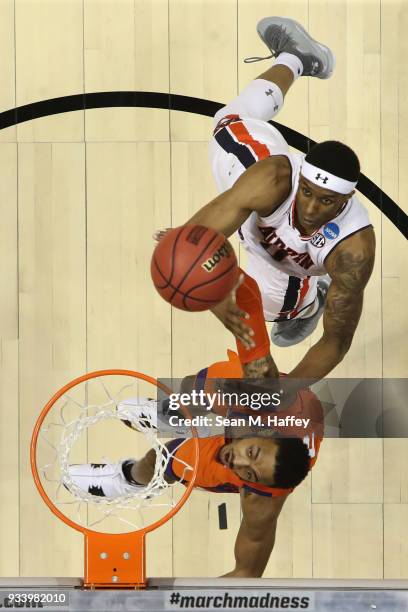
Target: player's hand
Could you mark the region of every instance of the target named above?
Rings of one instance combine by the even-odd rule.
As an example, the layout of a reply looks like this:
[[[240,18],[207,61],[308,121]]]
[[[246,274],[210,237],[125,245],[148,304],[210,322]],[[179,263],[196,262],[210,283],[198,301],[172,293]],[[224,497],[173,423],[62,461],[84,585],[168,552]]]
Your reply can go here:
[[[237,284],[227,298],[210,310],[236,338],[239,339],[247,350],[254,347],[255,343],[253,339],[254,332],[251,327],[244,323],[243,319],[249,319],[249,315],[238,307],[236,303],[236,291],[242,283],[245,275],[241,274]]]
[[[165,234],[173,228],[168,228],[161,230],[157,230],[153,235],[153,239],[158,242],[162,239]]]

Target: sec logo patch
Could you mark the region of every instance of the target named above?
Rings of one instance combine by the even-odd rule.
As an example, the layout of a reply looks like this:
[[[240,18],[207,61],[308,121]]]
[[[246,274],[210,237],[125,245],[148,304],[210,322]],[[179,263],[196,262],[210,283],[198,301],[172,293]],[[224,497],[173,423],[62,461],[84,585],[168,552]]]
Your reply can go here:
[[[327,223],[324,228],[323,231],[325,237],[331,240],[336,238],[339,236],[340,232],[339,226],[335,223]]]
[[[317,234],[313,236],[310,242],[311,242],[311,244],[317,248],[322,248],[325,244],[326,241],[324,236],[320,233],[317,233]]]

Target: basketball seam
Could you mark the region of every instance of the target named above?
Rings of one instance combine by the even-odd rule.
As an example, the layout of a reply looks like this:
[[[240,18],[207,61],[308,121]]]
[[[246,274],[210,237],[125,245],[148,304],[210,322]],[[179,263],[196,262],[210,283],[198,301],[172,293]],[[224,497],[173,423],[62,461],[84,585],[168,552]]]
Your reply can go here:
[[[174,290],[174,295],[179,294],[185,296],[187,295],[188,299],[198,302],[209,303],[207,304],[214,303],[215,306],[220,301],[216,300],[210,300],[203,298],[199,298],[191,296],[187,294],[170,283],[166,285],[166,288],[170,288]],[[227,270],[220,275],[206,282],[205,284],[212,282],[220,278],[225,273],[231,270],[232,266]],[[161,270],[158,267],[158,272],[165,278]],[[202,285],[196,285],[194,288],[200,287]],[[173,306],[169,301],[168,303]],[[192,290],[190,288],[189,292]],[[157,287],[160,288],[162,287]]]
[[[180,237],[183,231],[184,227],[180,228],[175,240],[172,246],[171,256],[171,265],[170,274],[168,280],[159,267],[156,258],[155,253],[153,259],[156,266],[157,270],[166,282],[166,284],[158,288],[163,289],[170,287],[174,288],[171,283],[172,277],[174,273],[174,265],[175,259],[174,255],[177,244]]]
[[[162,271],[159,267],[158,263],[157,262],[155,254],[153,258],[153,263],[154,263],[156,267],[158,272],[162,277],[166,284],[162,286],[160,284],[160,286],[155,282],[156,287],[159,289],[164,289],[169,287],[172,289],[174,288],[170,281],[168,280]]]
[[[218,238],[219,234],[217,233],[211,238],[196,257],[194,261],[192,263],[190,267],[185,273],[179,284],[178,284],[176,288],[178,291],[181,287],[181,286],[195,266],[197,262],[214,240]],[[175,291],[170,298],[171,301],[173,299],[176,293]],[[207,233],[208,229],[206,232]]]
[[[209,302],[210,300],[200,299],[201,298],[195,298],[189,295],[193,290],[199,287],[200,288],[204,286],[208,285],[218,280],[231,271],[237,264],[236,260],[229,268],[225,270],[217,276],[203,283],[198,284],[193,287],[191,287],[187,293],[184,293],[183,304],[187,307],[185,301],[187,298],[192,300],[205,302]],[[215,303],[219,303],[216,300]],[[212,299],[211,301],[214,302]]]
[[[215,304],[219,302],[215,300],[207,300],[204,298],[196,298],[192,296],[188,296],[190,300],[200,301],[208,303],[210,303],[214,302]],[[181,290],[174,286],[170,284],[165,288],[170,288],[174,290],[174,295],[179,294],[185,296],[186,294]],[[169,302],[168,303],[173,306],[174,305]],[[200,285],[195,286],[199,288]],[[167,299],[164,301],[168,301]],[[217,279],[212,279],[215,280]]]

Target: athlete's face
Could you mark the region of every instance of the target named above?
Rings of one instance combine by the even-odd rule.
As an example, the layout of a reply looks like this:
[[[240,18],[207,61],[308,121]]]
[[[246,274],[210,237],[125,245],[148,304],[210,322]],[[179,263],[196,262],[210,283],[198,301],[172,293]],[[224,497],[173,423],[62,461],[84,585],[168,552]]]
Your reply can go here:
[[[253,437],[233,440],[232,442],[223,446],[219,452],[218,458],[221,463],[232,470],[238,476],[243,480],[251,482],[255,482],[266,485],[273,483],[275,470],[278,447],[276,440],[269,438]]]
[[[310,235],[316,230],[336,216],[346,202],[354,192],[344,195],[318,186],[305,178],[301,174],[296,197],[296,205],[295,209],[296,221],[296,225],[301,232],[305,235]]]

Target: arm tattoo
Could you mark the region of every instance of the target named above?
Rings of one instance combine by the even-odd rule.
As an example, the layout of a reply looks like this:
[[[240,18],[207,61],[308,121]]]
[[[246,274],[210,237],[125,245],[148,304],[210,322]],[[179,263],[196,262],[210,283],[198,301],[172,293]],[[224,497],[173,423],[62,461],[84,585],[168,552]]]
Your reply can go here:
[[[269,378],[271,377],[276,378],[280,375],[277,368],[270,354],[269,355],[245,364],[243,364],[243,368],[244,378]]]
[[[334,254],[333,260],[329,263],[328,268],[332,281],[328,294],[323,319],[325,333],[338,338],[348,350],[361,315],[363,300],[363,292],[372,272],[374,260],[373,253],[368,255],[363,252],[340,251]]]
[[[334,257],[330,267],[330,273],[333,279],[337,281],[346,291],[359,292],[363,290],[369,279],[373,268],[374,258],[370,257],[363,253],[354,253],[345,251],[345,252],[334,253]]]
[[[363,300],[363,293],[357,293],[354,294],[338,287],[336,281],[333,281],[329,291],[325,308],[323,321],[325,333],[338,338],[347,348],[350,344],[361,315]]]

